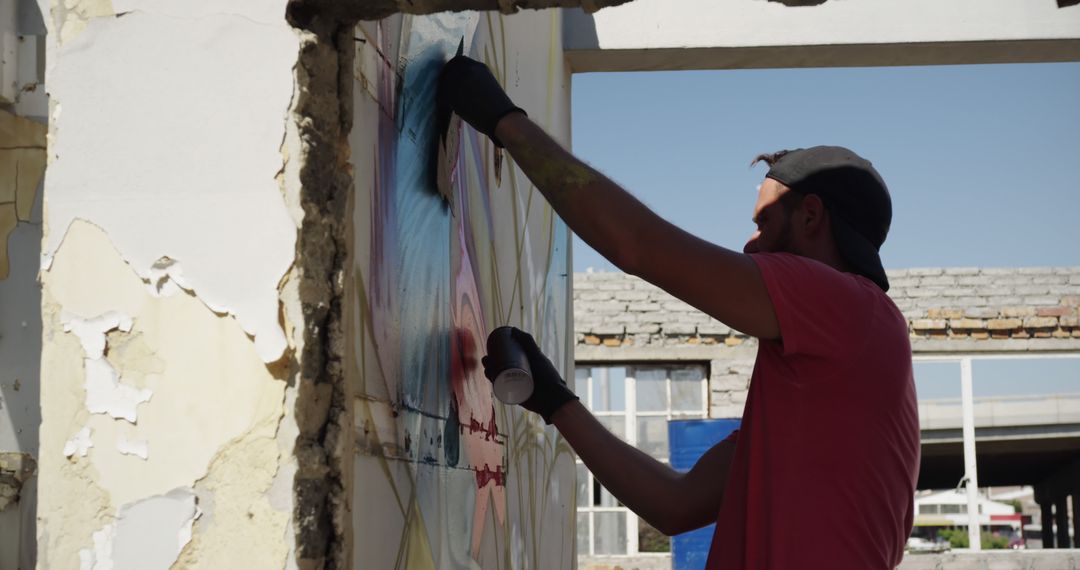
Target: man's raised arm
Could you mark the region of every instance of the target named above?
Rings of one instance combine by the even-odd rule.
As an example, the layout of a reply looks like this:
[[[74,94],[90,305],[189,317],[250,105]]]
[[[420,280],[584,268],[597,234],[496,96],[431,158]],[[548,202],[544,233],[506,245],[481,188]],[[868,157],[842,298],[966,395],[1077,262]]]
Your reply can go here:
[[[734,328],[758,338],[779,338],[779,329],[773,308],[757,266],[749,256],[712,244],[688,233],[660,217],[624,189],[568,152],[513,104],[484,64],[459,56],[448,63],[440,79],[440,98],[465,120],[508,150],[513,159],[571,229],[587,243],[625,272],[639,276]]]

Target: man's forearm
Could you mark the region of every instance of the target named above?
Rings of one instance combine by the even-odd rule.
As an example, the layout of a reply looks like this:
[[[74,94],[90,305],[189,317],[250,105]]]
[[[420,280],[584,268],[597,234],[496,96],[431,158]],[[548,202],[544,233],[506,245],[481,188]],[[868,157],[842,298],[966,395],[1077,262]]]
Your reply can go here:
[[[523,114],[513,113],[500,120],[495,132],[517,164],[545,197],[553,208],[576,234],[621,269],[634,274],[644,232],[649,232],[662,220],[632,195],[600,173],[575,157]]]
[[[553,414],[553,422],[586,466],[605,488],[621,502],[662,532],[670,532],[672,507],[676,505],[682,474],[623,441],[610,432],[579,402],[575,401],[565,405]]]
[[[578,400],[560,407],[552,416],[553,422],[591,472],[612,495],[651,525],[667,535],[671,535],[695,529],[714,521],[722,498],[733,447],[726,444],[716,446],[708,451],[689,473],[683,474],[623,441],[610,432]]]

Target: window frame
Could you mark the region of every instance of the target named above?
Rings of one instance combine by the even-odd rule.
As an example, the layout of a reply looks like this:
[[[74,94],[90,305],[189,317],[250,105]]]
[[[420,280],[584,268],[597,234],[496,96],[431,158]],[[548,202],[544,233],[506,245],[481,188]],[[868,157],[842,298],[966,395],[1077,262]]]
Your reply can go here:
[[[674,419],[709,419],[709,389],[710,363],[706,361],[657,361],[603,362],[581,361],[575,363],[575,391],[580,395],[583,404],[602,422],[607,418],[622,416],[623,440],[640,449],[637,428],[638,418],[663,418],[668,422]],[[639,517],[628,508],[616,502],[616,506],[599,506],[595,494],[596,479],[586,467],[585,506],[575,503],[576,516],[588,516],[587,551],[578,550],[578,556],[669,556],[668,552],[639,552]],[[612,369],[625,368],[623,383],[623,403],[622,410],[593,411],[594,369]],[[596,519],[595,514],[608,512],[625,513],[626,548],[624,553],[597,553]],[[701,371],[700,388],[700,409],[691,412],[672,409],[672,371],[676,369],[697,369]],[[637,376],[640,369],[663,369],[665,386],[665,409],[660,411],[638,412]],[[666,464],[670,464],[670,448],[666,456],[661,457],[648,453]],[[575,458],[575,480],[577,476],[577,465],[584,465],[580,459]],[[579,378],[578,370],[586,370],[585,378]],[[575,526],[575,545],[577,540],[577,530]]]

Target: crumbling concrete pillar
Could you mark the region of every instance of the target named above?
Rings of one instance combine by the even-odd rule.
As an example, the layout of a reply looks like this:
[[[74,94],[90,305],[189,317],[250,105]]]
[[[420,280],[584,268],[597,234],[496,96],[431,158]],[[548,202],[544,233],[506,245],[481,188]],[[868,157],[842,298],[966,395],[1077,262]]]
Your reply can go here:
[[[1071,495],[1071,504],[1073,537],[1073,547],[1075,548],[1080,547],[1080,516],[1077,515],[1080,513],[1080,486],[1073,488]]]
[[[1054,524],[1054,503],[1047,488],[1043,485],[1035,485],[1035,497],[1040,509],[1040,518],[1042,542],[1042,548],[1047,549],[1051,549],[1055,547],[1055,535],[1053,530]]]
[[[1054,519],[1056,527],[1056,538],[1055,542],[1057,548],[1071,548],[1071,542],[1069,534],[1070,528],[1068,506],[1068,495],[1062,490],[1055,499],[1054,504]]]
[[[334,317],[332,280],[339,256],[333,236],[348,173],[339,153],[343,133],[339,69],[350,69],[351,39],[339,55],[338,28],[299,32],[284,20],[285,1],[226,5],[215,2],[96,0],[84,2],[42,2],[48,31],[46,81],[50,95],[48,167],[45,179],[45,229],[41,257],[41,429],[39,483],[37,546],[39,568],[256,568],[321,567],[334,560],[338,517],[331,512],[341,480],[324,445],[337,443],[340,408],[334,409],[329,339]],[[313,179],[309,168],[317,164],[323,172]]]

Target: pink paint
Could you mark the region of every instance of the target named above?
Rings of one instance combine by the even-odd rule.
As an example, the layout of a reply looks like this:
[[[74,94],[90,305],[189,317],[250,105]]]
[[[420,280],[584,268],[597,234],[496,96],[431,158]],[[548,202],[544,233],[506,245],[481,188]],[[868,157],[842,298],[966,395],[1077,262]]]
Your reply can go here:
[[[372,323],[373,336],[372,343],[378,355],[384,382],[395,383],[400,379],[399,360],[401,333],[396,317],[399,313],[395,292],[398,288],[397,267],[399,246],[397,238],[398,231],[397,224],[398,214],[394,198],[397,181],[395,175],[397,140],[397,129],[395,121],[397,76],[390,64],[381,54],[389,53],[389,41],[391,34],[387,33],[384,22],[379,22],[379,57],[376,88],[381,112],[378,119],[378,143],[372,167],[374,175],[369,224],[370,254],[366,292],[367,314]],[[389,385],[387,390],[393,392]]]
[[[475,467],[477,483],[477,494],[473,518],[472,552],[475,557],[479,553],[485,520],[489,506],[493,501],[497,519],[501,525],[506,518],[506,496],[504,464],[504,443],[498,434],[491,386],[478,365],[488,329],[482,309],[470,242],[473,234],[468,213],[466,193],[470,190],[461,180],[462,161],[460,155],[455,158],[451,179],[454,191],[454,209],[457,213],[453,220],[451,231],[452,291],[453,298],[452,317],[455,332],[453,339],[452,389],[458,405],[459,421],[462,427],[462,446],[468,464]]]

